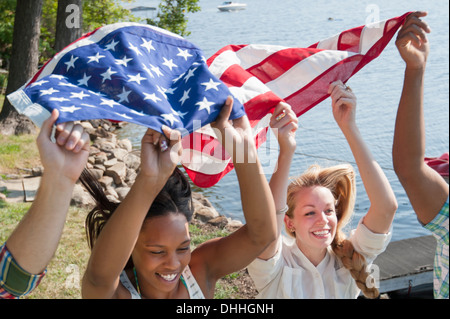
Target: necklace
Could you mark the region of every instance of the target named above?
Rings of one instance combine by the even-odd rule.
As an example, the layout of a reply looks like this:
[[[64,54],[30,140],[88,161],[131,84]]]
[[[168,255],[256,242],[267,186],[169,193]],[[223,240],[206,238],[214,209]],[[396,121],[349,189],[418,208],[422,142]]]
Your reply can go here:
[[[142,296],[141,294],[139,285],[137,276],[135,267],[133,267],[133,271],[135,279],[136,286],[137,290],[138,293],[142,300]]]

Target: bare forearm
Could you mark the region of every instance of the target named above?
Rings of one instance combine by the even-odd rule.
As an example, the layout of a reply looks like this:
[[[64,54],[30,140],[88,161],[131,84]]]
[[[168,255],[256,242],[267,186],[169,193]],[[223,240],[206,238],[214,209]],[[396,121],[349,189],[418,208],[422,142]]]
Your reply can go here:
[[[287,190],[289,179],[290,166],[293,158],[293,153],[280,152],[278,160],[276,169],[273,174],[271,178],[269,183],[273,197],[274,197],[275,205],[277,210],[280,210],[286,207]]]
[[[139,175],[127,196],[109,219],[106,224],[94,245],[86,272],[85,277],[93,286],[106,286],[114,284],[127,262],[135,245],[144,220],[151,205],[162,187],[157,182],[149,180]]]
[[[423,160],[425,152],[425,129],[423,109],[423,93],[424,69],[405,69],[404,85],[397,115],[393,147],[393,163],[397,173],[401,175],[415,172],[423,165]]]
[[[263,242],[267,244],[274,239],[275,233],[275,207],[271,191],[258,159],[256,159],[256,164],[240,164],[235,167],[239,182],[241,193],[243,211],[250,236],[250,240],[257,242]]]
[[[21,267],[32,274],[37,274],[42,272],[47,266],[56,251],[62,233],[70,203],[74,186],[74,183],[58,176],[54,176],[44,173],[35,199],[29,210],[9,238],[6,244],[10,252]]]
[[[365,219],[366,225],[373,231],[379,233],[384,233],[388,231],[392,222],[397,206],[397,202],[389,182],[378,163],[376,162],[367,146],[363,140],[356,126],[354,126],[349,129],[343,131],[349,144],[357,164],[360,175],[371,204],[369,211]]]

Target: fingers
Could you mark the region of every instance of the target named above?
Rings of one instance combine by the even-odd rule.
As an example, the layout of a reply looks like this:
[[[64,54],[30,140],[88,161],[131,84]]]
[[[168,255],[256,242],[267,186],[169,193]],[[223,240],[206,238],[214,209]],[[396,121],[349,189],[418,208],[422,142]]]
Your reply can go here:
[[[293,127],[297,127],[298,119],[296,115],[289,104],[288,104],[284,102],[280,102],[275,108],[269,124],[271,128],[277,128],[279,129],[291,124],[292,123],[294,124]]]
[[[225,126],[226,122],[228,122],[233,106],[233,98],[230,96],[229,95],[223,106],[215,122],[214,121],[214,126],[223,127]]]
[[[49,118],[42,123],[44,124],[42,124],[39,136],[42,138],[42,137],[46,137],[50,139],[50,138],[52,131],[53,126],[59,116],[59,111],[56,109],[54,109],[51,114]]]
[[[56,139],[56,144],[67,149],[68,150],[77,153],[83,150],[89,150],[89,142],[90,140],[89,135],[80,124],[75,124],[71,122],[56,124],[56,131],[55,135]],[[54,109],[51,114],[49,118],[43,122],[40,133],[38,139],[42,141],[44,137],[50,140],[52,132],[53,127],[55,123],[59,116],[59,111],[56,109]]]
[[[179,142],[181,142],[181,134],[178,130],[174,130],[164,125],[162,127],[163,134],[157,131],[150,129],[148,129],[142,139],[142,144],[146,143],[154,145],[155,147],[159,146],[160,152],[164,152],[171,148]]]
[[[426,22],[421,20],[420,18],[425,16],[428,14],[426,12],[418,11],[410,14],[406,20],[404,25],[398,34],[396,42],[397,46],[406,46],[410,41],[414,42],[418,46],[420,46],[422,42],[427,43],[428,41],[426,34],[431,32],[430,28]]]
[[[59,146],[63,147],[68,150],[77,153],[83,150],[89,150],[89,140],[90,142],[89,134],[86,132],[81,124],[76,124],[72,122],[65,122],[67,123],[58,124],[56,127],[56,142]]]

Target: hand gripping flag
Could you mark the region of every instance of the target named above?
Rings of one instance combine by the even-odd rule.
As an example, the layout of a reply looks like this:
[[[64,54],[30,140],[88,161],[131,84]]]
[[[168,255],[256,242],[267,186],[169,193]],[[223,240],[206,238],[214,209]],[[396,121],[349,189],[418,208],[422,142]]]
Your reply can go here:
[[[309,110],[329,96],[327,92],[330,84],[338,79],[345,82],[375,58],[378,57],[404,22],[409,13],[402,16],[351,29],[314,44],[307,48],[293,48],[269,45],[230,45],[221,49],[207,61],[210,71],[229,87],[235,98],[243,104],[251,124],[257,147],[265,141],[269,123],[274,107],[281,101],[288,102],[298,117]],[[182,163],[187,173],[196,185],[202,187],[209,187],[214,185],[234,167],[230,157],[223,149],[210,127],[206,126],[183,138],[183,147],[185,151]]]
[[[60,114],[57,123],[80,120],[105,119],[130,122],[145,126],[161,132],[161,126],[165,125],[181,131],[182,135],[186,135],[215,119],[230,92],[228,88],[209,71],[206,61],[200,49],[184,39],[168,31],[147,25],[132,23],[118,23],[99,28],[74,42],[47,62],[32,79],[20,89],[7,97],[18,112],[28,116],[39,126],[50,114],[53,109],[58,109]],[[238,118],[245,114],[242,104],[238,103],[234,107],[231,117]]]

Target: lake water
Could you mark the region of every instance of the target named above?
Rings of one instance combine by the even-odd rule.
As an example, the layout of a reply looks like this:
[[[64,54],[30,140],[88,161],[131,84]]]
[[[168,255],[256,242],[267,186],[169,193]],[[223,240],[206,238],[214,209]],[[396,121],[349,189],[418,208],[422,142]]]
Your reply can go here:
[[[323,0],[308,2],[293,0],[270,1],[266,0],[241,0],[249,5],[246,10],[235,12],[219,12],[217,7],[222,1],[200,0],[202,11],[189,16],[188,30],[192,33],[186,38],[201,48],[207,58],[224,46],[230,44],[262,43],[289,46],[306,47],[318,41],[348,29],[372,22],[375,17],[381,20],[399,16],[408,11],[425,10],[430,14],[425,19],[433,30],[429,37],[431,50],[427,67],[425,91],[426,156],[439,156],[449,149],[449,2],[445,0],[422,1],[416,0],[401,1],[381,0],[363,1],[349,0],[345,1]],[[396,113],[403,83],[404,64],[395,47],[394,38],[382,54],[348,81],[358,99],[357,123],[363,137],[387,176],[397,197],[399,208],[394,221],[393,240],[404,239],[429,234],[417,221],[408,199],[393,170],[391,153]],[[290,171],[291,175],[299,175],[310,165],[316,163],[325,166],[346,162],[356,165],[345,139],[333,118],[328,99],[300,117],[297,135],[297,152]],[[207,189],[193,188],[207,196],[222,215],[243,221],[240,198],[236,176],[232,171],[216,185]],[[356,211],[352,226],[366,213],[370,204],[358,174]],[[271,164],[277,155],[277,144],[268,142],[268,148],[259,153],[269,179],[272,169]],[[119,133],[121,137],[128,137],[137,148],[145,129],[130,125]],[[136,1],[135,5],[146,5],[147,1]]]

